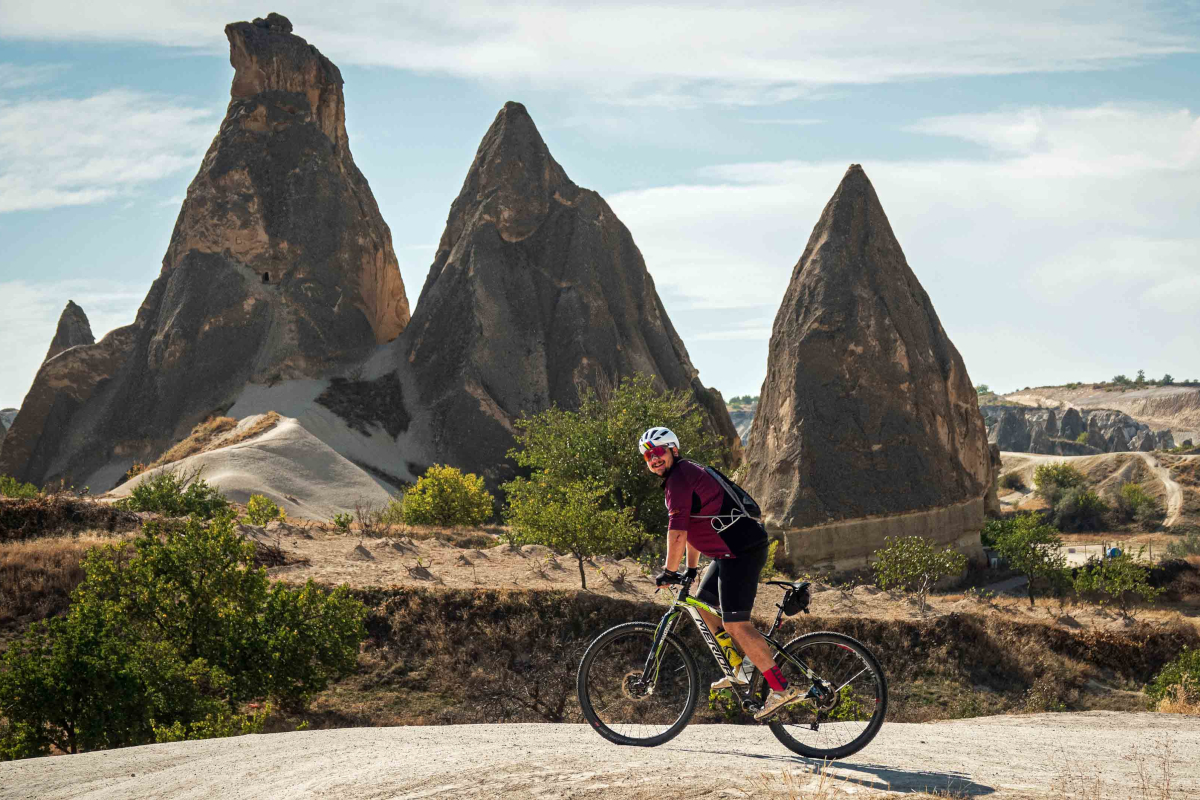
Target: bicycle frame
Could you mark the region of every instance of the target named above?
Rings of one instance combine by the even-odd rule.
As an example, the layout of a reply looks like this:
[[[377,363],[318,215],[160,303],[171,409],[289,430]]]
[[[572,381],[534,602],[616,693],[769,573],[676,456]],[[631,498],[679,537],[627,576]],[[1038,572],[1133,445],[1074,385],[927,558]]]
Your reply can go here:
[[[719,667],[726,676],[733,677],[734,671],[711,630],[705,622],[700,612],[702,610],[719,617],[721,611],[689,595],[692,581],[688,580],[681,584],[672,604],[659,622],[641,680],[651,687],[656,684],[662,655],[667,635],[673,631],[679,619],[685,611],[689,614]],[[762,634],[777,660],[781,657],[797,668],[810,680],[815,682],[822,680],[804,662],[785,652],[784,645],[772,638],[785,616],[780,602],[775,620],[767,633]],[[755,669],[745,687],[746,694],[741,695],[744,707],[751,703],[761,670],[755,664]]]

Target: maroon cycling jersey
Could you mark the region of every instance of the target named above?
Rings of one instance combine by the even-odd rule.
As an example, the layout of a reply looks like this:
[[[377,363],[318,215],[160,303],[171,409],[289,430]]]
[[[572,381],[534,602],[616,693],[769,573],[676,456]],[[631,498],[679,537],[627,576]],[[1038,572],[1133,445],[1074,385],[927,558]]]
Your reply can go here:
[[[740,553],[764,543],[767,539],[765,531],[758,523],[749,518],[738,519],[732,526],[735,504],[718,482],[700,464],[679,458],[663,478],[665,501],[670,520],[668,529],[686,531],[688,544],[710,558],[734,558]],[[714,528],[714,516],[721,517]]]

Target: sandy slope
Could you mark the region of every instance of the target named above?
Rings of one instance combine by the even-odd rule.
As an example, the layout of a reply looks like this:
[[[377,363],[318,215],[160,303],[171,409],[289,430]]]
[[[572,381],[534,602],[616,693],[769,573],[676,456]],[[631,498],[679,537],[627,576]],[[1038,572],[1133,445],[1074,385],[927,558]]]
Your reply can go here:
[[[259,436],[239,443],[191,456],[162,468],[188,474],[202,468],[204,480],[218,487],[232,501],[245,504],[252,493],[265,495],[283,507],[289,518],[328,521],[334,513],[353,512],[358,502],[380,506],[388,503],[390,496],[378,480],[345,458],[305,429],[297,420],[284,418],[275,427]],[[128,496],[134,486],[160,470],[151,470],[114,489],[107,496],[117,498]],[[255,419],[242,420],[239,427]]]
[[[802,787],[821,782],[812,772],[821,765],[791,754],[762,727],[692,726],[667,745],[651,749],[616,747],[581,725],[528,724],[357,729],[279,734],[150,746],[107,752],[0,764],[0,798],[119,800],[138,798],[266,798],[311,797],[348,798],[570,798],[783,797],[786,784]],[[833,766],[824,797],[867,797],[934,790],[1002,798],[1051,797],[1125,798],[1146,796],[1175,798],[1194,797],[1200,782],[1200,718],[1174,715],[1093,713],[994,717],[925,724],[885,724],[878,738],[861,753]],[[1160,791],[1169,777],[1174,794]]]

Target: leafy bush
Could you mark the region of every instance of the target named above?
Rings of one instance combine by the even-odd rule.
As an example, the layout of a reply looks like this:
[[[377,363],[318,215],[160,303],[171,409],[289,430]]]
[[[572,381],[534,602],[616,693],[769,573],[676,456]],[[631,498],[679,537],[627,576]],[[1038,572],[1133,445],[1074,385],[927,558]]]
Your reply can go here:
[[[1081,444],[1087,444],[1089,440],[1089,436],[1086,431],[1082,432],[1076,437],[1075,442]]]
[[[463,474],[459,469],[446,465],[434,465],[427,470],[414,486],[406,492],[403,502],[403,518],[405,523],[412,525],[472,526],[482,524],[493,515],[493,496],[485,490],[484,481],[473,473]]]
[[[1015,491],[1024,489],[1025,487],[1023,480],[1018,472],[1008,472],[1000,480],[1001,487]]]
[[[203,480],[200,471],[187,476],[167,469],[136,485],[128,497],[117,502],[118,507],[132,511],[156,513],[168,517],[196,516],[201,519],[211,519],[216,516],[230,513],[230,504],[220,491]]]
[[[875,551],[873,568],[876,578],[876,585],[883,589],[897,587],[916,595],[919,601],[920,612],[924,613],[928,592],[936,582],[942,578],[959,574],[965,569],[967,562],[966,556],[950,547],[940,548],[930,540],[919,536],[904,537],[885,537],[885,548]]]
[[[1169,543],[1166,548],[1166,552],[1169,557],[1177,559],[1184,559],[1190,556],[1200,555],[1200,531],[1192,530],[1185,535],[1182,539]]]
[[[397,499],[393,499],[389,501],[386,507],[378,513],[378,523],[383,526],[404,525],[404,512],[403,497]]]
[[[249,499],[247,505],[247,520],[254,525],[264,526],[275,521],[282,521],[286,519],[286,514],[283,509],[270,499],[262,495],[254,494]]]
[[[1178,657],[1166,664],[1147,687],[1146,692],[1149,698],[1161,708],[1165,701],[1183,701],[1179,704],[1195,705],[1200,702],[1200,649],[1185,647]]]
[[[776,554],[780,539],[774,539],[769,543],[766,563],[759,577],[760,582],[764,582],[773,580],[779,575],[779,570],[776,565]]]
[[[335,513],[331,520],[340,533],[349,533],[351,529],[351,525],[354,519],[354,515],[345,512]]]
[[[1014,523],[1014,518],[1010,517],[1005,517],[1001,518],[986,519],[981,530],[981,544],[986,547],[994,547],[999,538],[1003,535],[1011,531]]]
[[[1109,510],[1108,505],[1094,491],[1080,487],[1075,487],[1066,491],[1054,506],[1054,524],[1061,531],[1080,531],[1099,530],[1104,527],[1104,519]]]
[[[529,479],[518,478],[504,485],[507,498],[506,519],[511,526],[510,541],[515,544],[541,544],[557,550],[571,553],[577,559],[582,588],[587,589],[583,563],[586,558],[627,551],[645,539],[645,531],[633,520],[633,509],[604,508],[607,487],[579,482],[556,484],[535,476]]]
[[[244,702],[269,696],[285,708],[295,708],[355,667],[359,642],[364,638],[366,608],[343,587],[328,593],[309,581],[303,588],[270,583],[264,569],[253,567],[254,545],[238,536],[231,516],[223,515],[205,524],[195,518],[169,526],[148,522],[130,554],[124,542],[94,549],[83,562],[87,577],[76,590],[67,616],[34,625],[0,657],[0,715],[9,721],[0,734],[0,754],[10,759],[46,753],[52,745],[68,753],[146,743],[177,736],[192,737],[255,728],[255,720],[237,712]]]
[[[561,492],[572,482],[604,487],[603,508],[634,509],[634,517],[645,529],[665,531],[668,523],[659,480],[647,472],[642,458],[636,453],[636,444],[643,431],[653,424],[668,427],[680,437],[682,455],[699,463],[728,466],[729,447],[705,426],[704,417],[689,391],[657,392],[650,377],[638,376],[624,380],[604,398],[589,390],[584,391],[578,411],[567,411],[556,407],[517,422],[517,447],[508,453],[521,466]]]
[[[9,476],[4,475],[0,475],[0,496],[18,499],[35,499],[40,493],[35,485],[27,483],[21,483]]]
[[[1039,578],[1048,580],[1054,583],[1063,579],[1066,557],[1062,550],[1062,540],[1057,531],[1048,525],[1043,524],[1037,515],[1025,514],[1014,518],[1008,528],[997,536],[994,547],[1007,561],[1010,567],[1028,578],[1027,589],[1031,606],[1035,605],[1034,594],[1034,581]]]
[[[1123,612],[1127,610],[1134,596],[1151,603],[1163,590],[1152,586],[1149,581],[1149,568],[1127,553],[1092,561],[1079,570],[1074,579],[1074,588],[1081,595],[1099,595],[1101,605],[1114,600]]]
[[[1053,507],[1067,490],[1077,487],[1082,487],[1086,482],[1085,476],[1076,468],[1068,464],[1060,462],[1043,464],[1036,468],[1034,474],[1035,494],[1044,499]]]
[[[1117,494],[1115,509],[1118,518],[1125,522],[1135,521],[1146,530],[1153,530],[1162,519],[1163,513],[1156,499],[1145,491],[1143,487],[1135,483],[1125,483]]]

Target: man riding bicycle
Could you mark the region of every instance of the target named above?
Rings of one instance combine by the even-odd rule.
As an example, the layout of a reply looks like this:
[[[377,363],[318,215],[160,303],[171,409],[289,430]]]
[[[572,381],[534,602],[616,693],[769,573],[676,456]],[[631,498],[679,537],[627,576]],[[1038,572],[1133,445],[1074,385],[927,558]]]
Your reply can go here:
[[[650,471],[661,477],[669,519],[666,560],[663,571],[654,578],[658,587],[683,582],[686,575],[678,571],[686,549],[687,579],[696,576],[701,553],[712,559],[700,582],[696,598],[721,610],[721,618],[697,608],[714,634],[724,629],[750,661],[760,670],[772,690],[755,719],[763,720],[782,707],[801,698],[800,689],[789,685],[777,665],[765,640],[750,620],[761,572],[767,561],[768,538],[764,528],[754,519],[741,513],[724,487],[699,464],[679,457],[679,438],[666,427],[652,427],[641,436],[638,447]],[[712,684],[715,691],[746,681],[739,671]]]

